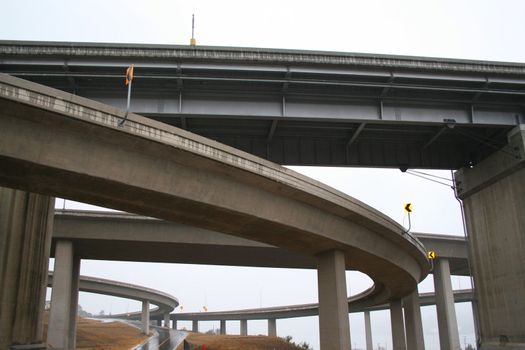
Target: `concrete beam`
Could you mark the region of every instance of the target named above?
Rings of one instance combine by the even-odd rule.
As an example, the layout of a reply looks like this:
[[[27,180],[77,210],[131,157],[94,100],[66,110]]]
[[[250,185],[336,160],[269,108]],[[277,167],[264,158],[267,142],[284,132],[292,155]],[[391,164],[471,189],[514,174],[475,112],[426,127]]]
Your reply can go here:
[[[13,344],[38,346],[46,348],[43,342],[43,321],[46,287],[46,283],[53,219],[54,198],[7,188],[0,188],[0,286],[0,349],[6,349]]]
[[[319,318],[320,342],[321,350],[346,350],[350,348],[350,338],[348,308],[345,269],[345,257],[343,252],[335,250],[323,253],[317,256],[318,268]]]
[[[401,300],[394,300],[390,302],[390,315],[391,321],[392,341],[394,350],[407,350],[406,345],[405,330],[403,313],[402,304]]]
[[[460,350],[459,333],[455,310],[454,300],[451,282],[449,265],[447,259],[436,259],[433,273],[435,293],[436,295],[436,306],[439,330],[440,349],[445,350]]]

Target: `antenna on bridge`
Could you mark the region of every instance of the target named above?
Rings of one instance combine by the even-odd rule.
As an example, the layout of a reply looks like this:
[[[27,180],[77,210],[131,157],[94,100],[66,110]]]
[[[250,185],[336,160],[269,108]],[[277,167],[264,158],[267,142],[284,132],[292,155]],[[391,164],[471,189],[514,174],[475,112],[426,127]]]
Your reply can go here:
[[[195,18],[195,14],[192,14],[192,35],[190,41],[190,46],[196,46],[196,40],[194,36],[194,30]]]

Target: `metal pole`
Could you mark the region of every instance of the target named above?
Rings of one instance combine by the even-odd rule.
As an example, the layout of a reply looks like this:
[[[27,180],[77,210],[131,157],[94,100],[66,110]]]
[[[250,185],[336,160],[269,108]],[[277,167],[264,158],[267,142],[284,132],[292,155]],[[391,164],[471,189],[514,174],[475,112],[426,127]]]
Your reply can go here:
[[[126,111],[124,119],[120,120],[118,124],[119,127],[122,127],[127,119],[130,108],[130,102],[131,92],[132,80],[130,80],[128,85],[127,104]]]

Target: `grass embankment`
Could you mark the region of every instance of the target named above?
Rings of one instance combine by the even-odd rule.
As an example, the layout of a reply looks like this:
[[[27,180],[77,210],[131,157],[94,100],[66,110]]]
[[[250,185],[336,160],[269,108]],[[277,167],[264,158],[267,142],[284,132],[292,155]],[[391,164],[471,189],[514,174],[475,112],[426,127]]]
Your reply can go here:
[[[129,350],[145,341],[148,337],[142,334],[140,330],[121,322],[104,322],[91,319],[79,318],[77,325],[77,336],[76,349],[87,350]],[[44,334],[47,335],[47,321],[44,326]]]
[[[77,325],[77,335],[76,350],[129,350],[144,342],[148,337],[142,334],[140,330],[136,328],[121,322],[105,322],[93,319],[79,318]],[[304,350],[277,337],[255,336],[221,335],[212,335],[196,333],[190,333],[186,339],[191,350],[200,350],[204,344],[207,350]],[[44,326],[44,334],[47,335],[47,316]],[[182,344],[175,350],[183,350],[183,344]]]
[[[191,350],[200,350],[204,344],[207,350],[295,350],[302,349],[277,337],[257,336],[218,335],[211,335],[195,333],[190,333],[186,339]],[[182,344],[175,350],[183,350],[183,344]]]

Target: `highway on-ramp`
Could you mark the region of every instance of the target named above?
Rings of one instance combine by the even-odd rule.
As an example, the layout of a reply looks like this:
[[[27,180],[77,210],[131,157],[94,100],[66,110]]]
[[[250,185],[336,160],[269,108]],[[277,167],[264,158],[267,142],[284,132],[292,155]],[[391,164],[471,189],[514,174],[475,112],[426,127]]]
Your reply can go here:
[[[123,127],[117,126],[124,116],[122,110],[33,83],[1,74],[0,80],[0,185],[6,186],[80,201],[174,221],[266,243],[304,254],[315,256],[331,251],[342,251],[346,268],[363,272],[373,279],[374,285],[360,300],[365,304],[374,305],[401,298],[413,292],[418,284],[428,273],[430,268],[422,245],[393,220],[355,199],[320,183],[278,165],[179,129],[131,113]]]

